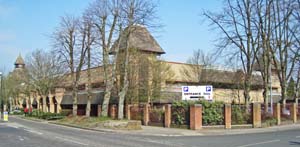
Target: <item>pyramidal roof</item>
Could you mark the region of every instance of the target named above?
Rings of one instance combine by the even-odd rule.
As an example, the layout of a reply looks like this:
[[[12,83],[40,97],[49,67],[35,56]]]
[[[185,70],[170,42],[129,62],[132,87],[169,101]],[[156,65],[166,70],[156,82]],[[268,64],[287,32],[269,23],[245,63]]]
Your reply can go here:
[[[15,65],[24,65],[25,63],[20,53],[16,60]]]
[[[164,51],[157,42],[147,29],[145,26],[140,25],[136,25],[131,28],[132,30],[128,38],[128,35],[120,35],[122,36],[119,49],[122,50],[126,49],[127,42],[126,42],[128,39],[129,47],[130,48],[134,48],[142,51],[154,53],[158,54],[162,54],[166,53]],[[116,52],[115,51],[117,44],[115,43],[112,47],[111,52],[112,54]],[[120,39],[119,37],[118,40]],[[127,27],[126,29],[128,29]],[[118,42],[117,40],[116,42]]]

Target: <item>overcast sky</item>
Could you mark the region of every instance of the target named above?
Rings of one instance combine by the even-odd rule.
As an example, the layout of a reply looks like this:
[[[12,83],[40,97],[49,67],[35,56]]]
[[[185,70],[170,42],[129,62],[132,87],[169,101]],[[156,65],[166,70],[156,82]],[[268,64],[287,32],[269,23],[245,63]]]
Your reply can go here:
[[[0,68],[1,70],[5,69],[7,72],[13,69],[14,63],[18,55],[20,54],[25,58],[26,54],[36,49],[43,49],[48,50],[51,48],[49,36],[59,24],[60,17],[66,14],[80,15],[92,0],[0,0]],[[212,50],[214,47],[213,42],[217,34],[213,33],[207,23],[203,23],[204,20],[201,14],[203,10],[210,10],[215,11],[221,9],[221,0],[160,0],[158,3],[157,14],[160,19],[160,23],[164,25],[163,29],[153,32],[154,36],[166,53],[166,54],[162,57],[168,61],[181,62],[186,62],[187,58],[191,56],[194,50],[201,49],[208,51]]]

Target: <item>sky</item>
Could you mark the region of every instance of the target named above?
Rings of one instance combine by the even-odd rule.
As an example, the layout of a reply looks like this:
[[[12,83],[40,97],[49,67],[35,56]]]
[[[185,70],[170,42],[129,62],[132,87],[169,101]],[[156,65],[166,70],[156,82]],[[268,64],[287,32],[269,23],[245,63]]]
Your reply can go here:
[[[14,63],[18,55],[21,54],[24,58],[27,54],[36,49],[40,49],[51,50],[51,42],[50,35],[60,23],[60,17],[66,14],[73,14],[79,16],[93,0],[0,0],[0,68],[1,72],[10,72],[14,67]],[[192,56],[194,50],[201,49],[208,52],[214,49],[214,41],[217,36],[205,20],[201,13],[205,10],[215,11],[220,9],[222,4],[220,0],[158,0],[157,15],[159,19],[158,23],[164,26],[158,30],[153,30],[153,35],[166,53],[162,56],[166,61],[181,62],[186,62],[189,57]]]

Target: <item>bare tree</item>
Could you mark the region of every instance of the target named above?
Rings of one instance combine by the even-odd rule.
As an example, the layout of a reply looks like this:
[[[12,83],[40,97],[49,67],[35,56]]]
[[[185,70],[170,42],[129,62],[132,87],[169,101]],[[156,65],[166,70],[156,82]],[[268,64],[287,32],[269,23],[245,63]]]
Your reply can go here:
[[[91,4],[89,11],[91,11],[94,19],[95,25],[98,31],[99,35],[99,43],[101,47],[104,72],[104,78],[106,87],[105,91],[104,100],[102,106],[102,116],[107,116],[109,100],[110,100],[112,90],[116,76],[117,61],[119,54],[119,46],[123,39],[116,39],[117,37],[122,38],[122,36],[128,37],[133,29],[130,27],[136,24],[150,24],[147,22],[151,22],[154,10],[154,6],[151,1],[139,0],[97,0],[96,2]],[[124,72],[124,84],[121,91],[119,93],[119,118],[123,118],[123,108],[125,96],[128,88],[128,73],[127,69]],[[125,46],[127,46],[123,53],[125,53],[124,67],[128,68],[128,59],[129,55],[128,51],[129,47],[129,43]],[[110,57],[109,54],[111,49],[114,44],[114,51],[112,51],[114,55],[111,62],[109,61]]]
[[[295,23],[295,20],[292,15],[295,10],[295,6],[296,4],[294,0],[282,1],[277,0],[273,2],[272,8],[273,14],[272,12],[273,30],[270,41],[272,59],[274,63],[276,69],[276,73],[279,79],[281,88],[281,94],[284,106],[285,106],[286,100],[288,82],[292,75],[292,72],[295,66],[295,62],[297,58],[297,54],[292,54],[299,52],[300,48],[294,46],[295,42],[295,34],[299,28],[299,23]]]
[[[242,67],[244,72],[243,85],[245,101],[246,105],[248,105],[250,98],[251,83],[252,77],[253,67],[255,60],[256,55],[260,48],[260,30],[253,29],[257,25],[257,21],[254,18],[254,13],[255,11],[253,5],[254,1],[248,0],[226,0],[224,4],[225,4],[224,8],[222,12],[217,14],[214,14],[210,12],[205,12],[204,15],[213,23],[211,24],[215,26],[221,30],[223,38],[221,38],[222,42],[220,42],[223,48],[220,50],[229,49],[231,50],[235,49],[234,54],[238,54],[242,63]]]
[[[65,63],[68,68],[70,73],[69,76],[71,76],[72,93],[73,101],[73,115],[76,116],[77,114],[77,105],[78,89],[78,85],[80,78],[81,77],[80,72],[85,63],[85,59],[87,50],[88,50],[87,39],[87,31],[85,30],[80,29],[82,24],[80,22],[77,18],[70,16],[66,16],[62,17],[61,22],[59,27],[55,32],[53,36],[54,40],[54,46],[55,50],[61,57],[62,62]],[[84,28],[86,27],[81,27]]]
[[[138,29],[134,26],[137,24],[142,25],[146,25],[151,23],[148,23],[154,21],[156,5],[151,1],[141,0],[124,0],[126,1],[122,1],[121,14],[120,12],[122,19],[123,24],[127,27],[121,33],[121,35],[124,35],[126,39],[127,38],[125,46],[125,51],[124,66],[124,70],[123,85],[119,94],[118,115],[118,119],[123,119],[124,117],[124,107],[125,97],[128,90],[129,84],[128,75],[130,47],[131,47],[129,39],[131,34],[132,33]],[[118,52],[115,54],[119,54],[119,50]]]
[[[215,60],[212,54],[208,53],[206,53],[202,50],[199,49],[194,51],[192,56],[189,59],[188,57],[187,63],[190,65],[186,68],[182,69],[182,71],[181,71],[185,76],[188,79],[186,80],[191,80],[195,79],[198,82],[202,84],[207,84],[207,76],[213,76],[207,74],[211,74],[213,73],[208,73],[210,67],[211,69],[213,65],[213,64],[215,61]]]
[[[82,17],[82,20],[80,26],[80,30],[81,34],[86,35],[86,39],[83,39],[84,43],[83,41],[82,44],[85,44],[87,51],[87,58],[86,56],[87,64],[87,74],[88,82],[86,86],[87,90],[87,99],[86,112],[86,116],[88,117],[90,116],[91,106],[92,92],[91,94],[92,84],[92,79],[91,75],[92,61],[96,61],[92,59],[95,55],[93,57],[92,53],[96,54],[95,49],[96,49],[95,45],[96,35],[95,33],[93,20],[90,14],[89,15],[87,10]]]
[[[115,77],[115,72],[116,71],[111,68],[110,59],[109,53],[113,43],[114,43],[114,37],[119,35],[118,26],[120,22],[120,14],[119,14],[121,10],[120,5],[121,1],[119,0],[96,0],[96,1],[92,3],[87,11],[91,16],[92,17],[99,36],[98,41],[99,39],[98,43],[101,49],[102,53],[102,63],[104,70],[104,82],[106,86],[105,89],[104,99],[103,101],[101,115],[103,116],[107,116],[108,114],[108,107],[112,89]]]
[[[51,90],[53,90],[60,80],[60,79],[64,72],[64,70],[57,59],[57,58],[53,52],[47,52],[43,50],[38,49],[27,55],[26,64],[27,65],[26,69],[27,79],[24,83],[22,87],[29,90],[25,90],[27,94],[26,95],[30,97],[31,96],[31,92],[34,91],[40,96],[43,98],[43,111],[45,112],[47,111],[46,106],[46,99],[49,95]]]

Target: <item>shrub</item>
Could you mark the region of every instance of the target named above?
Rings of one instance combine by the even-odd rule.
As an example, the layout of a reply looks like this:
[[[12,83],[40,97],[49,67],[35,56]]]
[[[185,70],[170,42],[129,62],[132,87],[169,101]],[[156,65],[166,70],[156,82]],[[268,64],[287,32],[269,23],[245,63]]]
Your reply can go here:
[[[191,102],[187,101],[177,101],[172,104],[172,122],[176,124],[176,125],[180,125],[189,124],[189,107],[191,104]]]
[[[151,109],[149,115],[150,122],[163,123],[164,119],[164,110],[162,109]]]
[[[203,111],[202,112],[202,119],[203,125],[218,125],[223,124],[224,120],[223,110],[224,106],[223,102],[219,102],[199,101],[177,101],[179,102],[174,102],[172,105],[172,121],[176,124],[178,125],[189,124],[189,119],[190,119],[189,115],[190,115],[189,111],[189,107],[194,104],[202,104]]]
[[[232,105],[232,112],[231,116],[232,122],[233,125],[240,124],[246,124],[251,123],[250,120],[251,122],[250,118],[251,120],[251,114],[246,112],[245,109],[247,109],[242,107],[244,106],[238,105]]]
[[[270,113],[263,113],[262,118],[262,123],[267,127],[272,126],[277,124],[277,121],[275,117]]]
[[[200,101],[195,102],[198,104],[202,104],[203,111],[202,112],[202,117],[203,125],[219,125],[224,124],[224,103],[222,102],[218,102]]]
[[[33,110],[32,113],[30,113],[26,116],[31,117],[35,117],[40,119],[51,120],[60,119],[64,118],[64,115],[63,115],[59,113],[41,112],[43,111],[37,110]]]

